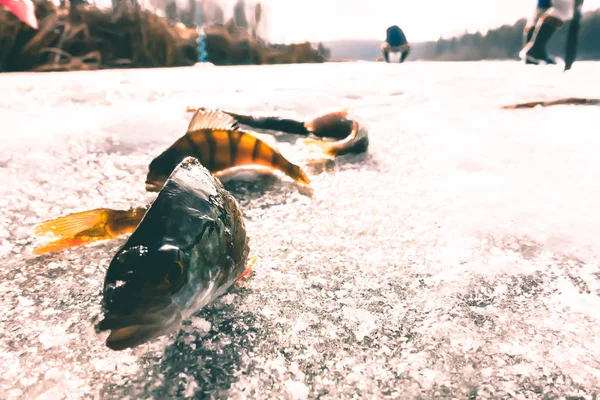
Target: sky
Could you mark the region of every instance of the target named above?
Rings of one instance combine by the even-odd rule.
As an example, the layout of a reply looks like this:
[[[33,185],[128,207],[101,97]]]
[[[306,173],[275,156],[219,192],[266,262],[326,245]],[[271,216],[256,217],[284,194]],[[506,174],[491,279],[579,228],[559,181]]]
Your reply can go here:
[[[507,24],[512,24],[521,18],[528,18],[534,11],[538,0],[245,0],[248,6],[260,1],[263,5],[264,18],[258,34],[272,42],[284,43],[308,41],[315,42],[340,39],[373,39],[384,40],[386,27],[393,25],[401,26],[409,42],[436,40],[441,36],[450,37],[480,30],[484,34],[488,29]],[[221,4],[227,18],[231,16],[233,7],[237,0],[214,0]],[[600,8],[600,0],[584,0],[583,12]],[[90,0],[100,6],[110,7],[111,0]],[[156,3],[164,3],[171,0],[138,0],[141,4]],[[179,7],[187,8],[190,0],[175,0]],[[254,13],[249,9],[247,15],[250,22]]]
[[[446,37],[479,30],[483,33],[490,28],[513,23],[520,18],[529,17],[533,12],[538,0],[413,0],[409,1],[395,0],[264,0],[265,8],[268,12],[268,35],[270,40],[278,42],[319,41],[341,39],[384,39],[386,28],[391,25],[400,25],[410,42],[435,40],[442,36]],[[585,0],[583,12],[600,8],[600,0]]]

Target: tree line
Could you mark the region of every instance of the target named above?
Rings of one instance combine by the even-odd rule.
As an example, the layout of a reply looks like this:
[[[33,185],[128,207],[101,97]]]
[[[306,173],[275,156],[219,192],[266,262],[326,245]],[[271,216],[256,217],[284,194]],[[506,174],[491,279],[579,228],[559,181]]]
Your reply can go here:
[[[490,30],[484,35],[479,32],[475,33],[466,33],[458,37],[447,39],[441,38],[437,41],[418,43],[414,45],[411,59],[415,59],[435,61],[474,61],[494,59],[519,59],[518,54],[523,46],[523,31],[526,24],[526,19],[520,19],[513,25],[506,25]],[[579,32],[578,59],[583,60],[600,60],[600,9],[583,14]],[[548,50],[551,54],[564,57],[566,39],[570,20],[558,31],[549,44]]]

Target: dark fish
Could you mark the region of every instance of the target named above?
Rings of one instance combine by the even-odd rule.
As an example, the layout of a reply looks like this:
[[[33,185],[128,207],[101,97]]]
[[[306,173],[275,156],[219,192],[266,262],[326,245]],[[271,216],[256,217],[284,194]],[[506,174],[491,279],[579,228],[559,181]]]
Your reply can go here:
[[[600,99],[580,98],[561,98],[561,99],[546,101],[533,101],[525,103],[520,103],[502,106],[501,109],[511,109],[530,108],[534,108],[538,106],[549,107],[547,106],[562,105],[594,105],[592,106],[600,105]]]
[[[327,113],[308,121],[303,121],[292,119],[273,116],[265,116],[241,114],[225,110],[218,110],[230,116],[239,123],[256,129],[260,129],[278,131],[290,134],[306,136],[313,135],[321,138],[336,139],[344,139],[349,136],[352,130],[352,125],[347,118],[348,111],[345,109],[338,111]],[[185,111],[194,112],[201,110],[206,111],[211,110],[203,107],[188,106]]]
[[[115,210],[92,210],[95,219],[89,219],[88,224],[102,219],[102,224],[95,226],[85,225],[80,213],[46,222],[42,226],[61,226],[65,229],[54,229],[55,233],[72,235],[82,231],[89,232],[87,242],[108,238],[107,232],[116,232],[114,226],[121,226],[120,232],[134,231],[110,262],[105,279],[102,305],[104,317],[96,326],[96,331],[111,331],[105,343],[113,350],[132,348],[177,329],[182,321],[222,294],[248,271],[252,263],[248,261],[248,241],[242,214],[236,201],[197,159],[188,157],[177,166],[154,201],[144,214],[141,208],[115,214]]]
[[[260,134],[240,129],[235,119],[226,113],[216,110],[201,109],[197,111],[190,123],[186,134],[178,140],[150,163],[149,170],[146,181],[146,190],[151,191],[159,191],[166,179],[181,160],[188,156],[196,157],[212,174],[222,174],[229,170],[241,167],[257,166],[281,171],[301,185],[310,185],[310,180],[301,167],[291,162],[282,155],[273,139]]]
[[[307,129],[317,136],[324,137],[344,137],[340,140],[334,141],[328,141],[309,138],[303,140],[305,144],[311,146],[315,146],[321,150],[325,155],[333,158],[347,154],[353,154],[366,152],[368,148],[369,142],[368,132],[365,128],[360,126],[359,122],[355,119],[349,119],[347,109],[342,111],[332,112],[316,118],[306,123]]]

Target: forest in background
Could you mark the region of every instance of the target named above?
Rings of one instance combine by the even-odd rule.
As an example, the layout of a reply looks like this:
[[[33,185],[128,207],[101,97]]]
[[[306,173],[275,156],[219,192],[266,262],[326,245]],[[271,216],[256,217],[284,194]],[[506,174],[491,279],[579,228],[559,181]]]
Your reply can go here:
[[[408,60],[446,61],[466,61],[518,59],[518,53],[523,45],[523,31],[527,19],[521,19],[512,25],[506,25],[490,30],[484,35],[479,32],[475,33],[466,33],[461,36],[447,39],[441,38],[436,41],[412,43],[412,51]],[[384,36],[386,27],[382,27],[382,40],[349,40],[327,41],[322,43],[330,50],[332,59],[356,59],[373,61],[377,57],[381,55],[380,46]],[[578,60],[600,60],[600,10],[583,13],[579,36],[578,55]],[[564,57],[566,38],[570,21],[559,31],[558,31],[549,44],[549,52],[555,56]],[[405,33],[410,42],[410,31]]]

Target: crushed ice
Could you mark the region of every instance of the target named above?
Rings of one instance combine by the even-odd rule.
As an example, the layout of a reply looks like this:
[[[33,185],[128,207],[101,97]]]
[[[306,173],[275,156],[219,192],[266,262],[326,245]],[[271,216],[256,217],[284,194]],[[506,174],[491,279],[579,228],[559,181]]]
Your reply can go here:
[[[258,398],[447,397],[520,398],[587,396],[600,387],[600,297],[597,205],[600,193],[595,125],[598,109],[570,107],[511,111],[499,110],[500,105],[540,97],[563,97],[590,92],[589,78],[598,64],[581,62],[577,74],[559,74],[552,70],[524,69],[516,63],[432,64],[407,63],[401,72],[386,65],[361,63],[246,68],[109,71],[47,75],[13,74],[0,79],[7,96],[0,97],[0,166],[2,219],[0,223],[0,391],[9,399],[28,398],[55,399],[74,394],[92,398]],[[152,201],[143,184],[150,160],[184,132],[189,117],[184,111],[186,104],[312,117],[322,109],[349,105],[368,123],[372,145],[368,155],[344,157],[336,166],[313,177],[314,197],[300,195],[291,183],[268,178],[229,186],[244,209],[253,254],[259,256],[253,277],[181,326],[181,331],[134,350],[109,352],[91,327],[91,318],[99,311],[101,287],[106,267],[122,239],[40,257],[31,256],[37,240],[30,235],[34,223],[66,213],[99,207],[124,208]],[[292,146],[282,146],[291,158],[302,155]]]

